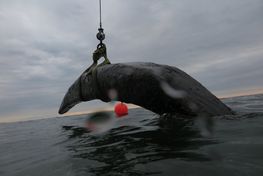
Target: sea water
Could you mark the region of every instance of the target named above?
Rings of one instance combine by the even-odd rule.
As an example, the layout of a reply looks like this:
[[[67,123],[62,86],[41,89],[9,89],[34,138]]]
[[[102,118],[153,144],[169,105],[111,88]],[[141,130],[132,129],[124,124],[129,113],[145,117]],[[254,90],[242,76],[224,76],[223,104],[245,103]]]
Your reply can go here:
[[[91,114],[77,116],[63,117],[23,122],[0,124],[0,176],[81,176],[98,175],[107,176],[132,175],[136,176],[145,175],[163,175],[167,176],[184,175],[216,176],[221,175],[241,176],[246,175],[263,175],[263,94],[223,99],[223,101],[235,111],[237,115],[214,117],[209,119],[200,117],[193,120],[178,117],[174,118],[161,118],[157,115],[141,108],[130,110],[129,115],[122,118],[116,118],[113,113],[108,113],[111,122],[97,130],[86,129],[85,125]]]

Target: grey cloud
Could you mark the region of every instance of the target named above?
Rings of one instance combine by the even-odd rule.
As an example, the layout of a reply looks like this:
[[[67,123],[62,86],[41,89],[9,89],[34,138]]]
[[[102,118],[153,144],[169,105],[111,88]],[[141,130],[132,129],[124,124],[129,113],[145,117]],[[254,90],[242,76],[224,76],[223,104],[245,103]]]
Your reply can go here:
[[[156,0],[103,0],[103,23],[105,30],[109,56],[113,62],[148,61],[177,66],[181,68],[199,80],[213,92],[219,95],[235,90],[243,89],[262,88],[263,64],[262,54],[263,44],[263,23],[262,19],[263,13],[263,0],[202,0],[198,1],[192,0],[181,1],[177,0],[168,0],[164,1]],[[8,117],[17,113],[29,115],[31,111],[39,111],[39,114],[44,114],[50,109],[50,114],[56,116],[56,111],[67,88],[91,62],[91,55],[97,44],[95,36],[98,26],[98,0],[30,0],[26,1],[14,0],[1,0],[0,5],[0,102],[0,117]],[[81,110],[101,105],[96,102],[81,105],[74,110]]]

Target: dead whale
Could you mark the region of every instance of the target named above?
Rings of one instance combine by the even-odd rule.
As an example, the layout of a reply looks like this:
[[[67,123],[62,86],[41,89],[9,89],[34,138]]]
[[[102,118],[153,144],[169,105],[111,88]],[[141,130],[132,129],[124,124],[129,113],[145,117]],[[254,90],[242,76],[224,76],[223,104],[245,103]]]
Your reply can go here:
[[[118,93],[117,100],[127,103],[131,103],[137,105],[161,115],[166,113],[171,114],[178,114],[190,116],[196,116],[202,114],[211,116],[233,114],[233,111],[223,103],[215,96],[197,81],[193,78],[181,70],[175,67],[150,63],[139,62],[137,63],[126,63],[110,64],[98,67],[93,74],[88,74],[89,69],[86,70],[73,84],[68,90],[63,100],[59,110],[59,114],[64,114],[77,104],[81,102],[99,99],[106,103],[112,100],[109,97],[109,91],[114,89]]]

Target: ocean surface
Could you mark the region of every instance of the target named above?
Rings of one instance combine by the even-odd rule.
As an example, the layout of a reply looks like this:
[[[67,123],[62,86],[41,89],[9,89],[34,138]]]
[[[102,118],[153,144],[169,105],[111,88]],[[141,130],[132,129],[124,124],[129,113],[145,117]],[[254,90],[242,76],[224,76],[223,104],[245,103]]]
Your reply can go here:
[[[121,118],[116,118],[113,113],[106,113],[54,118],[23,122],[0,124],[0,176],[87,176],[92,175],[111,176],[128,175],[136,176],[145,175],[163,175],[167,176],[186,175],[214,176],[219,175],[244,176],[263,175],[263,94],[223,99],[223,101],[235,111],[237,115],[208,118],[200,117],[194,120],[189,119],[161,117],[143,109],[131,109],[129,115]]]

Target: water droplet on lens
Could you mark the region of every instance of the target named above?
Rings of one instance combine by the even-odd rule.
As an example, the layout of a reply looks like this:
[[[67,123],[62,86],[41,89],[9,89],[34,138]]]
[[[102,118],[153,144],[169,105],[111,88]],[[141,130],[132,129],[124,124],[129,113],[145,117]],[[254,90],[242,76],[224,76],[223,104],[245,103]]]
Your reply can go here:
[[[161,87],[166,94],[171,97],[176,99],[180,99],[186,97],[187,93],[185,91],[181,90],[177,90],[172,87],[166,82],[162,82],[161,85]]]

